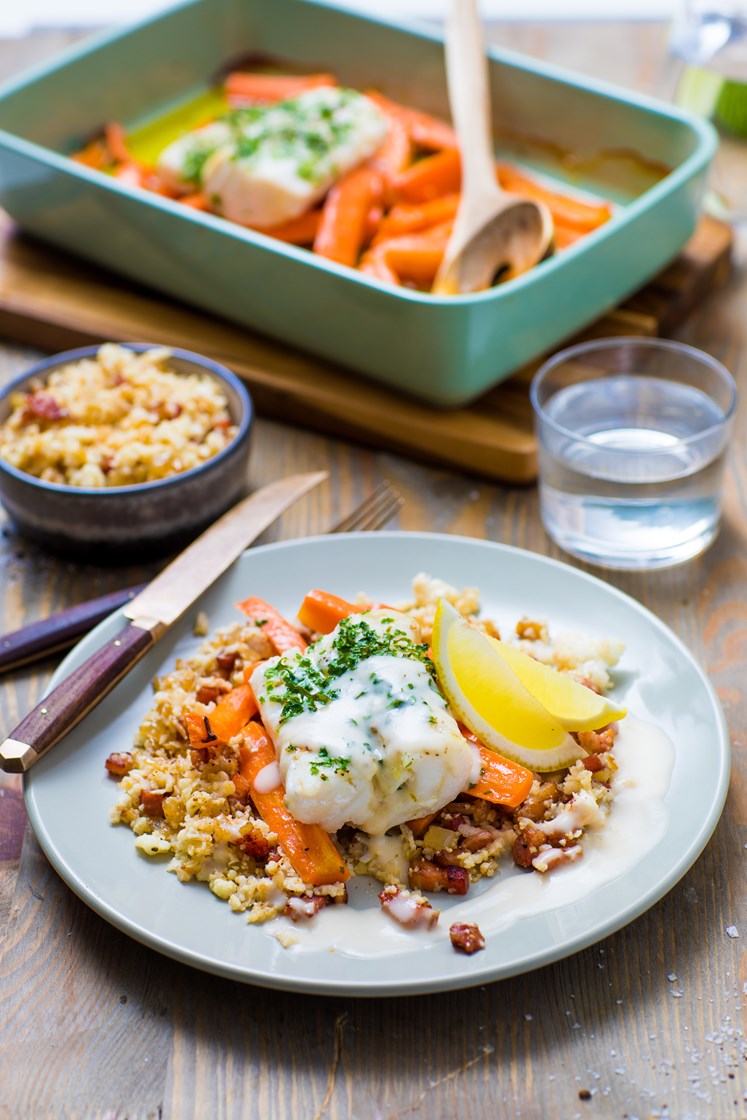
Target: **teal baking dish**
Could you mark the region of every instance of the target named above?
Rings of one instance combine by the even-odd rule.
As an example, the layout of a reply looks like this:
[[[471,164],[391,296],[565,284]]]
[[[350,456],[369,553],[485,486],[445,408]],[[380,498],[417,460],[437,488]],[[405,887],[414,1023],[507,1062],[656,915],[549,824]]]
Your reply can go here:
[[[304,251],[129,186],[67,159],[109,118],[133,128],[202,91],[227,60],[249,54],[271,55],[314,70],[331,69],[343,82],[363,89],[370,86],[441,116],[448,116],[442,40],[435,32],[358,16],[322,0],[191,0],[134,27],[92,39],[0,88],[0,202],[20,226],[47,241],[230,320],[257,329],[441,407],[461,406],[596,318],[644,282],[674,256],[695,228],[707,167],[716,146],[711,127],[674,108],[598,84],[506,51],[491,51],[490,71],[498,152],[579,189],[611,198],[618,205],[614,217],[602,228],[515,281],[472,296],[442,298],[386,285]]]

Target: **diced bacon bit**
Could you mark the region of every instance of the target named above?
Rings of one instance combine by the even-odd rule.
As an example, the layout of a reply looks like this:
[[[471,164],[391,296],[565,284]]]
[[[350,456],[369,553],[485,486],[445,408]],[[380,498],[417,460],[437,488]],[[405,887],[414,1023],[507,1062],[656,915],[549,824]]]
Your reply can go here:
[[[146,815],[153,818],[164,818],[163,802],[170,794],[166,791],[158,791],[142,790],[140,794],[140,803]]]
[[[583,849],[579,844],[564,849],[562,848],[548,847],[539,853],[532,861],[533,868],[542,873],[566,864],[574,862],[583,856]]]
[[[550,803],[556,800],[559,795],[559,786],[553,782],[543,782],[536,792],[530,794],[520,807],[517,813],[523,818],[533,821],[539,821],[544,815]]]
[[[271,848],[269,843],[266,838],[259,832],[250,832],[237,841],[237,845],[244,854],[248,855],[256,860],[266,860],[269,856]]]
[[[213,756],[213,751],[210,746],[195,747],[191,751],[191,761],[194,768],[198,769],[210,762]]]
[[[60,404],[50,393],[41,390],[28,395],[25,402],[23,416],[27,422],[33,419],[39,419],[49,421],[57,421],[69,417],[69,410]]]
[[[245,805],[250,799],[251,791],[251,782],[245,777],[237,772],[232,778],[236,793],[237,798]]]
[[[327,905],[328,899],[324,896],[304,896],[300,897],[294,897],[289,900],[283,911],[284,916],[289,917],[293,922],[303,921],[307,921],[314,917],[317,913]]]
[[[434,892],[445,891],[452,894],[465,895],[469,888],[469,872],[463,868],[450,866],[444,868],[428,861],[424,860],[409,865],[409,884],[414,889]]]
[[[121,777],[127,774],[134,766],[134,760],[132,754],[128,752],[112,752],[105,761],[106,770],[114,776]]]
[[[222,678],[212,677],[203,681],[196,692],[195,698],[197,702],[207,704],[215,701],[226,692],[230,690],[230,684]]]
[[[438,811],[420,818],[414,819],[407,822],[407,827],[409,827],[415,840],[421,839],[433,821],[435,821],[439,814]]]
[[[583,760],[585,769],[591,772],[597,772],[605,768],[605,764],[597,754],[589,754]]]
[[[383,910],[396,922],[406,928],[431,927],[437,923],[441,912],[434,909],[427,900],[414,896],[408,891],[393,885],[388,885],[378,895]]]
[[[546,844],[547,838],[541,830],[529,826],[523,828],[514,843],[512,849],[512,854],[515,864],[524,869],[531,869],[534,858],[538,855],[540,847]]]
[[[597,731],[578,732],[578,741],[583,748],[590,753],[598,753],[613,749],[616,733],[616,729],[614,725],[610,725]]]
[[[460,847],[469,851],[477,851],[493,842],[499,835],[498,830],[488,825],[479,826],[475,826],[468,822],[458,824],[457,830],[462,837]]]
[[[471,955],[485,947],[485,938],[476,924],[468,923],[453,923],[449,930],[450,939],[454,948]]]
[[[220,670],[230,674],[234,670],[239,654],[235,651],[229,652],[223,651],[217,655],[216,662]]]

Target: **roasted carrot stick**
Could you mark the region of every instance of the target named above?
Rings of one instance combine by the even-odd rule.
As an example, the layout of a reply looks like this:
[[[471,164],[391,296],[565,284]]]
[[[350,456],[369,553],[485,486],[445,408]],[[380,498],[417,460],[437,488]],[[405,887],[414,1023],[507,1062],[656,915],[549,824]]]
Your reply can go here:
[[[481,774],[477,783],[465,791],[471,795],[504,806],[515,808],[523,802],[529,794],[534,778],[532,772],[519,764],[505,758],[483,745],[475,735],[463,729],[466,738],[477,745],[481,756]]]
[[[387,98],[373,89],[365,93],[373,101],[389,116],[400,120],[406,127],[413,143],[422,148],[435,151],[457,147],[458,143],[455,131],[450,125],[422,111],[402,105]]]
[[[356,265],[366,237],[368,216],[373,206],[380,202],[383,192],[383,181],[381,173],[371,166],[362,166],[343,176],[330,190],[323,206],[321,219],[313,247],[317,254],[326,258],[352,267]]]
[[[432,229],[408,236],[393,239],[379,243],[365,254],[362,263],[363,270],[382,279],[392,274],[400,281],[409,281],[421,287],[429,287],[433,282],[440,266],[450,235],[452,223],[446,223]]]
[[[182,196],[179,200],[182,204],[197,210],[205,211],[209,209],[209,205],[208,200],[203,193],[199,192],[188,195]]]
[[[424,203],[441,196],[455,193],[461,189],[461,163],[459,153],[456,149],[448,149],[418,161],[395,178],[392,189],[396,198],[409,203]]]
[[[319,825],[301,823],[294,818],[285,805],[282,784],[268,792],[256,790],[256,778],[264,768],[276,762],[275,749],[265,731],[258,722],[251,722],[245,730],[245,744],[239,749],[239,775],[249,782],[249,795],[258,813],[277,836],[279,845],[296,872],[305,883],[315,886],[344,882],[349,878],[349,873],[341,856],[330,837]]]
[[[262,627],[263,631],[270,640],[278,654],[282,654],[291,649],[306,650],[307,643],[301,635],[276,609],[260,598],[251,597],[235,605],[258,625]]]
[[[396,237],[400,237],[439,225],[455,218],[460,198],[459,194],[449,194],[418,205],[399,204],[394,206],[382,220],[374,240],[374,244]]]
[[[317,234],[321,217],[321,209],[311,209],[298,217],[281,224],[261,229],[258,231],[287,243],[303,246],[312,244]]]
[[[213,711],[206,717],[193,711],[187,714],[186,721],[190,742],[194,746],[204,746],[210,743],[227,743],[241,731],[248,722],[257,712],[257,706],[253,691],[247,682],[233,688],[219,699]]]
[[[589,203],[549,189],[514,167],[504,164],[498,164],[497,171],[500,185],[505,189],[527,198],[544,201],[554,220],[560,224],[587,232],[605,223],[613,215],[609,203]]]
[[[313,632],[325,634],[331,633],[342,620],[355,613],[359,613],[364,609],[328,592],[316,589],[308,592],[303,601],[298,613],[299,620]]]
[[[371,159],[371,165],[377,168],[383,175],[387,188],[390,188],[395,178],[409,166],[413,157],[413,145],[408,131],[402,120],[397,117],[389,117],[389,127],[386,139],[381,147]]]
[[[566,248],[583,238],[586,234],[581,230],[561,225],[555,221],[554,226],[554,242],[556,250],[561,250]]]
[[[322,87],[334,87],[338,84],[333,75],[325,73],[302,75],[277,75],[236,72],[230,72],[224,81],[224,90],[231,103],[261,102],[272,103],[293,99],[310,90]]]

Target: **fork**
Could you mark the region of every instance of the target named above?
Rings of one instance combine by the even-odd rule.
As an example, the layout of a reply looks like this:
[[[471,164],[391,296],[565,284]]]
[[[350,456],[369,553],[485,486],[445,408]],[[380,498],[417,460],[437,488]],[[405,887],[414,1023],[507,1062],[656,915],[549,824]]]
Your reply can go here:
[[[0,637],[0,674],[70,648],[80,638],[110,614],[134,598],[147,584],[142,584],[120,590],[73,606]],[[352,511],[328,531],[335,534],[357,531],[373,531],[382,527],[394,517],[403,504],[403,498],[386,479]]]

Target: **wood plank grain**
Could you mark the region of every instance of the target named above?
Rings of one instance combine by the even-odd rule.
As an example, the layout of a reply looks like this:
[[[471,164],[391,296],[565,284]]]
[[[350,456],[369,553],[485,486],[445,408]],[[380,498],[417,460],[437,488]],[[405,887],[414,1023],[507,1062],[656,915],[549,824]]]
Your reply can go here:
[[[524,387],[539,364],[539,359],[468,407],[440,411],[351,374],[321,359],[304,354],[128,282],[119,277],[55,251],[29,238],[15,235],[11,223],[0,220],[0,332],[56,350],[108,339],[123,341],[148,340],[203,352],[229,365],[246,380],[261,413],[423,460],[458,467],[494,479],[528,483],[536,477],[536,451],[531,410]],[[704,293],[723,283],[728,273],[732,236],[729,228],[706,217],[675,263],[643,291],[568,341],[613,335],[654,335],[682,320]]]

